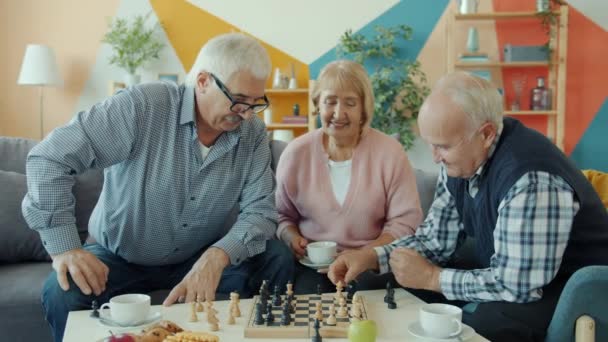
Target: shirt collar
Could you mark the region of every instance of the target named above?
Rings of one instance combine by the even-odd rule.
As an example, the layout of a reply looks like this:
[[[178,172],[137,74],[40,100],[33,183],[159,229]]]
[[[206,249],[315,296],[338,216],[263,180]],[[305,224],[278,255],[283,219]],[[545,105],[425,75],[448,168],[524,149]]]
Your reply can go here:
[[[476,178],[482,174],[488,162],[492,157],[496,149],[498,143],[500,139],[502,132],[503,131],[498,131],[496,136],[490,148],[488,153],[488,157],[486,159],[479,167],[475,173],[470,179]]]
[[[182,101],[180,115],[180,125],[186,124],[191,122],[195,122],[194,117],[195,119],[195,96],[194,91],[196,90],[192,87],[184,86]]]

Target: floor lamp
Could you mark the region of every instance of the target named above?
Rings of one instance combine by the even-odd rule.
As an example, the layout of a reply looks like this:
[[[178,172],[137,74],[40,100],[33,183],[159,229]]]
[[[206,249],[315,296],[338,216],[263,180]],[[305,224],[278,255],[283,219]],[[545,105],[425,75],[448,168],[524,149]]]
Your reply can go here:
[[[57,86],[63,83],[58,71],[55,55],[51,47],[43,45],[29,44],[26,49],[17,83],[20,85],[28,85],[39,86],[40,90],[39,100],[40,120],[40,139],[44,139],[43,108],[43,88],[46,86]]]

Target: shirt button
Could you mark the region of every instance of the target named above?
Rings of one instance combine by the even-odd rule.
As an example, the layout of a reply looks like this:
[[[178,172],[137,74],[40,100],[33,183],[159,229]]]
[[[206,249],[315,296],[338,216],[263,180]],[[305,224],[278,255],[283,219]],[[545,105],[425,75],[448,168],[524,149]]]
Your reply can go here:
[[[195,199],[195,197],[191,197],[190,200],[194,201]]]
[[[43,245],[45,245],[46,247],[47,243],[46,241],[45,241],[43,241]]]
[[[183,227],[187,227],[189,225],[185,223],[181,226]]]

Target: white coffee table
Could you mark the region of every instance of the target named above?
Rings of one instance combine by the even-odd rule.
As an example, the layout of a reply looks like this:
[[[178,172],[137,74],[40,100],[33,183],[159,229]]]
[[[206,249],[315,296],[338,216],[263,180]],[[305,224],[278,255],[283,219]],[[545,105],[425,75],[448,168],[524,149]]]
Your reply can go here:
[[[377,342],[430,341],[427,339],[419,339],[408,333],[408,325],[417,320],[419,308],[424,302],[403,289],[395,289],[395,300],[397,304],[397,309],[389,310],[383,300],[386,290],[360,291],[366,300],[369,318],[375,320],[378,328],[378,335]],[[98,341],[109,335],[108,327],[103,326],[95,319],[90,317],[90,310],[74,311],[69,314],[65,331],[64,342]],[[266,339],[244,339],[243,334],[246,318],[251,309],[252,299],[241,299],[240,306],[242,317],[238,318],[236,325],[226,325],[228,301],[219,301],[214,303],[220,322],[220,331],[214,332],[222,342],[261,341]],[[190,309],[190,304],[177,304],[170,307],[155,306],[151,309],[162,313],[162,319],[170,320],[178,324],[184,329],[198,331],[209,331],[206,323],[203,319],[195,323],[189,323]],[[311,340],[306,338],[300,339],[272,339],[271,342],[305,342]],[[469,342],[488,341],[476,333],[475,336],[465,341]],[[346,339],[334,339],[324,338],[324,341],[332,341],[339,342],[348,340]],[[450,341],[458,341],[457,338]]]

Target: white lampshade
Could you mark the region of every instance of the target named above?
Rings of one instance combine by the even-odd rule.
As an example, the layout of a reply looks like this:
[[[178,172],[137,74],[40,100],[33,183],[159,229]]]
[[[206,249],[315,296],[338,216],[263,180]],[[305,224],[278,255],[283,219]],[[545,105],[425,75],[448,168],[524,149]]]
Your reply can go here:
[[[22,64],[18,80],[18,84],[23,85],[61,85],[63,82],[58,71],[55,55],[53,51],[50,47],[44,45],[28,44],[26,50]]]

